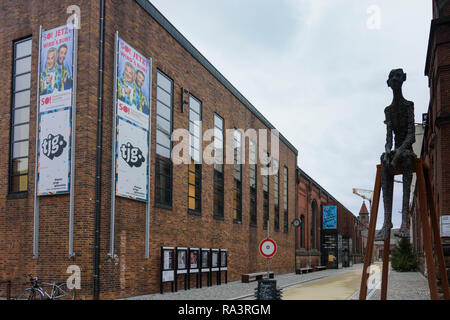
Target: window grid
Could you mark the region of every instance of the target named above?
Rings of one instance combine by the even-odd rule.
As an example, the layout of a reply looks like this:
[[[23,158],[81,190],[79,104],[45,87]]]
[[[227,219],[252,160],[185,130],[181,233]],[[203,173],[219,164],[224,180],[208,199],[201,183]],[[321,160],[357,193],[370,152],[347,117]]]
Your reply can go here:
[[[249,145],[250,179],[250,226],[257,226],[257,147],[256,143],[250,140]]]
[[[269,220],[269,177],[268,175],[264,175],[262,176],[263,190],[263,220],[264,218],[263,226],[264,230],[267,230],[267,224]],[[267,158],[270,155],[266,152]],[[268,164],[266,168],[269,168]]]
[[[284,189],[283,187],[284,193],[283,197],[284,207],[284,232],[287,233],[289,225],[288,224],[288,168],[286,167],[284,167]]]
[[[202,172],[201,159],[201,131],[202,109],[202,103],[192,95],[190,95],[189,108],[189,121],[190,143],[190,152],[191,162],[189,166],[188,179],[188,208],[189,212],[197,213],[201,213],[201,176]]]
[[[158,204],[168,206],[172,206],[172,172],[173,168],[171,158],[172,145],[171,136],[173,128],[173,81],[167,76],[159,70],[157,70],[157,89],[156,100],[157,104],[156,125],[156,159],[155,168],[156,172],[155,177],[155,202]]]
[[[224,218],[224,166],[223,164],[224,156],[223,152],[224,148],[224,121],[219,115],[215,114],[214,117],[214,216],[218,218]]]
[[[29,37],[24,39],[15,41],[13,51],[13,68],[12,79],[11,102],[10,150],[9,179],[9,193],[23,193],[28,191],[28,159],[30,112],[31,74],[32,38]]]
[[[234,134],[234,188],[233,211],[233,217],[235,222],[242,222],[242,166],[241,157],[242,135],[239,131],[235,129]]]
[[[274,177],[274,227],[275,231],[279,231],[280,227],[279,207],[279,170],[277,170],[276,174]]]

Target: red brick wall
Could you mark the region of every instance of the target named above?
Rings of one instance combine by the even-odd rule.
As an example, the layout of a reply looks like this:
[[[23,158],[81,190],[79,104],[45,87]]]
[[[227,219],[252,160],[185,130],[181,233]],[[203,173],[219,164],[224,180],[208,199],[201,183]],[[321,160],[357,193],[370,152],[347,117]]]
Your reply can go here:
[[[338,232],[344,237],[353,239],[353,244],[355,247],[357,240],[361,241],[361,231],[366,228],[355,222],[356,217],[340,203],[337,203],[325,192],[309,177],[302,174],[299,182],[297,186],[297,218],[299,219],[304,215],[304,247],[299,246],[301,243],[300,238],[301,234],[299,230],[297,233],[297,267],[301,267],[307,264],[317,265],[321,263],[320,257],[313,257],[310,262],[309,254],[318,254],[321,248],[321,240],[320,236],[322,216],[322,207],[329,205],[337,205],[338,209]],[[317,204],[316,219],[315,223],[316,229],[315,233],[316,239],[316,250],[312,247],[311,236],[311,206],[314,200]],[[358,256],[362,254],[362,246],[358,244],[357,249]],[[358,239],[355,234],[355,224],[358,235]]]
[[[243,172],[243,193],[242,224],[234,224],[231,210],[233,182],[232,166],[225,165],[225,220],[213,219],[213,167],[204,165],[202,175],[202,215],[196,216],[187,213],[187,166],[175,166],[173,170],[173,206],[171,210],[152,206],[150,226],[150,259],[144,259],[145,204],[120,198],[116,199],[115,259],[108,259],[110,228],[112,115],[113,91],[114,33],[118,29],[120,37],[146,56],[153,58],[153,79],[158,68],[174,80],[174,128],[188,128],[188,111],[180,113],[181,87],[189,89],[203,104],[203,131],[213,127],[213,116],[215,111],[225,119],[225,128],[266,129],[265,125],[252,113],[139,6],[136,2],[131,0],[118,1],[106,0],[105,55],[102,138],[102,170],[100,248],[100,297],[104,299],[159,292],[160,245],[229,249],[229,281],[238,280],[242,273],[266,270],[265,260],[257,253],[259,242],[267,235],[262,226],[262,182],[258,178],[258,227],[249,228],[249,167],[245,164]],[[8,152],[3,148],[0,156],[0,279],[18,279],[21,284],[23,273],[32,273],[44,278],[65,277],[66,268],[71,264],[80,265],[82,272],[82,291],[78,294],[82,298],[92,298],[96,152],[99,1],[66,1],[3,1],[0,12],[2,40],[0,44],[0,52],[3,57],[0,80],[2,113],[0,124],[2,141],[9,141],[12,44],[15,39],[33,34],[33,48],[32,88],[36,88],[39,24],[48,29],[67,23],[66,7],[76,3],[81,9],[81,29],[79,33],[77,109],[74,249],[78,256],[68,259],[68,229],[69,195],[41,198],[40,218],[39,259],[32,259],[34,170],[36,90],[32,89],[30,134],[29,193],[22,199],[8,198]],[[279,232],[270,232],[280,248],[271,263],[271,268],[277,273],[294,272],[294,229],[290,223],[295,218],[295,172],[297,157],[282,141],[280,147],[280,168],[286,165],[289,169],[289,233],[284,233],[281,223]],[[273,231],[273,179],[270,177],[270,222]],[[156,109],[156,90],[153,84],[152,125],[154,134]],[[153,164],[155,152],[155,137],[153,134],[152,148]],[[152,182],[150,192],[152,204],[155,190]],[[280,222],[284,221],[282,204],[280,210]],[[153,177],[156,168],[152,164],[150,173]],[[284,185],[280,182],[280,193]],[[245,149],[248,154],[248,140]]]
[[[450,122],[449,118],[450,112],[450,45],[448,41],[450,37],[450,22],[445,22],[450,16],[450,3],[447,2],[443,8],[438,12],[435,7],[433,14],[434,19],[428,50],[428,55],[427,66],[425,71],[429,81],[430,93],[430,104],[428,112],[428,123],[425,132],[421,158],[431,165],[431,176],[435,202],[437,211],[439,216],[450,214],[450,128]],[[424,270],[422,226],[420,216],[420,209],[416,191],[414,207],[413,225],[414,237],[413,242],[415,247],[415,251],[420,255],[420,269]],[[444,246],[450,246],[450,238],[442,238]]]

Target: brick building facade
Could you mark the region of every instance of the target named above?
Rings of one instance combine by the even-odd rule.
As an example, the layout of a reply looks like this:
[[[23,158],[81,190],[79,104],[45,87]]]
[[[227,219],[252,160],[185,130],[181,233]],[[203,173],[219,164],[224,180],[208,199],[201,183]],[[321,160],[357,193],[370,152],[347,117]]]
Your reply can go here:
[[[367,229],[367,225],[346,208],[322,187],[312,178],[300,168],[297,168],[297,217],[300,221],[300,226],[296,233],[296,267],[299,268],[321,266],[326,266],[330,268],[336,268],[362,262],[365,244],[362,232]],[[337,206],[337,230],[323,230],[323,206]],[[339,252],[333,252],[327,249],[328,243],[331,238],[332,246],[341,243]]]
[[[429,80],[430,96],[430,102],[428,112],[424,121],[425,128],[422,148],[420,157],[431,166],[431,176],[434,193],[434,199],[439,217],[450,215],[450,93],[449,89],[450,81],[450,1],[444,0],[432,0],[433,11],[425,72]],[[423,245],[419,207],[416,190],[414,197],[412,215],[413,245],[419,257],[421,269],[425,271],[425,263],[423,253]],[[450,264],[450,237],[442,237],[447,268]]]
[[[102,1],[93,0],[29,1],[3,1],[0,5],[1,36],[0,51],[2,57],[0,73],[1,105],[0,133],[3,141],[10,141],[15,123],[12,118],[13,107],[14,51],[20,40],[29,39],[32,45],[29,97],[24,111],[29,112],[28,137],[25,149],[27,157],[20,170],[11,168],[11,155],[5,142],[0,157],[0,280],[13,280],[13,295],[22,290],[23,274],[30,273],[46,279],[67,279],[66,268],[71,265],[80,266],[82,288],[78,295],[82,300],[95,297],[94,278],[98,279],[99,298],[107,299],[159,292],[160,274],[160,246],[228,249],[229,280],[238,280],[243,273],[266,270],[265,260],[258,253],[259,242],[266,237],[263,209],[267,207],[272,239],[276,239],[279,249],[271,264],[271,269],[277,273],[293,272],[295,263],[295,228],[290,224],[296,213],[296,178],[297,150],[281,135],[279,158],[279,207],[274,206],[274,175],[266,182],[258,175],[256,182],[256,217],[250,222],[250,164],[243,164],[241,180],[241,220],[234,219],[235,184],[232,165],[225,165],[223,171],[223,217],[215,217],[214,165],[201,165],[200,181],[194,186],[200,189],[201,209],[194,212],[189,211],[189,165],[170,166],[171,182],[157,189],[155,175],[161,177],[160,170],[167,162],[159,161],[156,146],[158,79],[164,77],[172,83],[172,128],[189,128],[189,104],[182,113],[182,88],[186,89],[202,106],[203,131],[214,128],[216,114],[223,119],[224,128],[261,129],[275,129],[255,108],[146,0],[110,0]],[[76,135],[73,245],[75,256],[69,258],[69,195],[40,197],[38,256],[33,258],[35,145],[39,27],[49,30],[67,23],[67,7],[77,5],[81,10],[81,26],[78,36],[78,71]],[[110,233],[114,60],[114,36],[117,30],[119,36],[144,55],[153,59],[151,118],[152,126],[150,204],[150,257],[145,258],[145,203],[116,197],[114,256],[108,257]],[[314,187],[311,191],[317,205],[317,220],[321,205],[331,197]],[[95,249],[96,221],[98,223],[99,255]],[[249,153],[249,144],[246,140],[244,152]],[[104,30],[100,27],[104,11]],[[306,214],[305,205],[301,204],[302,214]],[[11,170],[19,171],[18,175],[11,175]],[[100,50],[104,38],[103,55]],[[98,258],[98,271],[94,266]],[[104,81],[99,89],[99,79]],[[203,141],[203,148],[210,144]],[[316,243],[320,240],[317,232]]]

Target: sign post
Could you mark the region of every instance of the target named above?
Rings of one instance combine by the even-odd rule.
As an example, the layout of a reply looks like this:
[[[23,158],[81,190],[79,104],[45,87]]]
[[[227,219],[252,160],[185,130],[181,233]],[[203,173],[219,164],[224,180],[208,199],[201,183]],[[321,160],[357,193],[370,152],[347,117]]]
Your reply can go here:
[[[275,241],[270,238],[270,230],[269,221],[267,221],[267,238],[261,241],[259,248],[260,254],[267,259],[267,280],[258,280],[258,286],[256,290],[256,296],[257,300],[281,300],[281,292],[277,288],[276,284],[276,280],[270,280],[270,259],[276,255],[277,251],[277,245]]]
[[[277,245],[275,241],[270,238],[269,221],[267,223],[267,234],[268,232],[267,238],[261,241],[259,248],[260,254],[267,259],[267,266],[268,278],[270,275],[270,259],[274,256],[276,255],[277,249]]]

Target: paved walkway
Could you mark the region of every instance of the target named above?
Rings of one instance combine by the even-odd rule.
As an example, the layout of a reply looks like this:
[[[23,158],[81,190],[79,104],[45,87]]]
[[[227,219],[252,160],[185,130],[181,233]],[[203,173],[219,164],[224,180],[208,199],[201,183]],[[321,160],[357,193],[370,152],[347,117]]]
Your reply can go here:
[[[283,290],[283,300],[345,300],[351,297],[355,291],[359,290],[361,284],[362,266],[359,269],[349,271],[343,274],[334,275],[321,280],[299,286],[294,288]]]
[[[200,289],[194,288],[190,290],[180,290],[177,292],[169,292],[162,294],[154,294],[127,298],[134,300],[250,300],[254,299],[255,290],[257,286],[257,282],[252,282],[248,284],[243,283],[239,280],[218,286],[204,287]],[[300,275],[292,273],[274,276],[276,278],[278,287],[284,290],[294,286],[309,283],[327,278],[332,276],[341,275],[353,271],[362,269],[362,264],[359,264],[352,267],[337,270],[335,269],[331,269]]]
[[[394,271],[391,267],[389,274],[387,296],[387,300],[430,300],[428,281],[420,272],[404,272],[402,273]],[[381,288],[380,278],[376,283],[380,285],[375,286],[372,290],[368,289],[367,300],[380,300]],[[352,300],[359,300],[359,290],[349,299]]]

